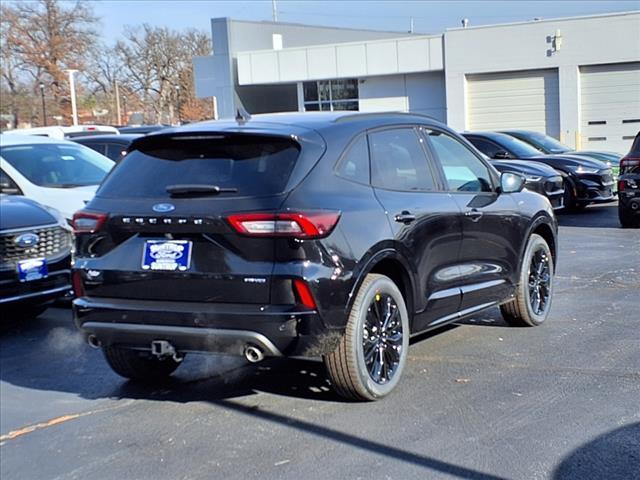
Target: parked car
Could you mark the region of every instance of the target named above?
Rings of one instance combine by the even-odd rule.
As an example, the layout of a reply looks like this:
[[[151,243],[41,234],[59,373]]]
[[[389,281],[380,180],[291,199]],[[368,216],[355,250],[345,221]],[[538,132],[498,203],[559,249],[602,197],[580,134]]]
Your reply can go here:
[[[614,188],[615,183],[612,170],[605,164],[597,160],[570,154],[540,155],[536,149],[518,139],[502,133],[490,132],[467,132],[462,134],[477,148],[484,154],[491,158],[509,161],[516,159],[524,159],[546,164],[562,174],[564,181],[564,204],[567,209],[574,209],[583,208],[592,203],[599,203],[615,201]]]
[[[490,160],[491,164],[500,172],[512,172],[517,173],[525,177],[525,187],[530,190],[542,194],[548,198],[554,210],[564,208],[564,182],[563,178],[558,171],[546,165],[539,162],[524,161],[518,160]]]
[[[127,126],[118,128],[119,132],[123,134],[146,134],[158,131],[164,129],[171,127],[167,125],[155,125],[147,125]]]
[[[0,194],[0,308],[3,313],[3,318],[12,317],[24,318],[37,316],[45,310],[50,302],[70,292],[71,231],[64,218],[57,212],[24,197]]]
[[[242,354],[252,363],[269,356],[323,356],[335,390],[346,397],[370,401],[387,395],[397,384],[407,359],[410,335],[453,322],[500,304],[506,321],[514,325],[539,325],[547,319],[553,291],[557,222],[547,199],[523,188],[524,178],[510,172],[501,175],[457,134],[435,120],[412,114],[353,114],[344,111],[256,116],[247,121],[202,122],[135,139],[127,156],[114,168],[85,209],[74,216],[76,247],[73,281],[77,297],[73,303],[75,322],[93,346],[101,346],[112,369],[124,377],[146,381],[171,375],[187,352]]]
[[[37,136],[17,135],[2,135],[0,137],[0,193],[22,195],[57,209],[70,221],[74,212],[82,208],[93,196],[97,187],[115,163],[91,149],[69,141]]]
[[[127,150],[132,141],[141,136],[141,134],[120,134],[116,135],[110,135],[90,136],[76,137],[72,139],[75,142],[90,148],[116,162],[121,160],[127,152]]]
[[[612,170],[615,177],[619,174],[619,162],[623,155],[615,152],[576,150],[568,146],[563,144],[551,136],[538,132],[526,130],[502,130],[500,132],[514,137],[534,147],[540,152],[544,154],[564,154],[566,153],[583,156],[601,161],[607,164]]]
[[[620,166],[620,175],[618,179],[619,202],[618,207],[619,220],[623,227],[640,227],[640,131],[636,136],[629,152],[626,156],[621,159]]]
[[[2,134],[19,135],[32,135],[48,137],[59,139],[72,138],[76,136],[99,135],[107,134],[116,135],[120,132],[114,127],[102,125],[80,125],[76,126],[51,126],[20,129],[6,130]]]

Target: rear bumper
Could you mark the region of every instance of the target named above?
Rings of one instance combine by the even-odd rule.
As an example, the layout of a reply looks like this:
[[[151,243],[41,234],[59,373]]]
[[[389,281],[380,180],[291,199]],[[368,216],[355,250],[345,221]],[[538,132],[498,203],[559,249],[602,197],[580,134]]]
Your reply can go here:
[[[151,341],[165,340],[172,344],[177,351],[242,355],[246,345],[258,346],[266,355],[277,356],[318,356],[333,350],[342,333],[325,329],[316,311],[306,311],[294,306],[284,305],[209,304],[190,302],[169,302],[84,297],[73,300],[74,319],[77,326],[85,336],[93,335],[104,346],[116,345],[131,348],[151,350]]]

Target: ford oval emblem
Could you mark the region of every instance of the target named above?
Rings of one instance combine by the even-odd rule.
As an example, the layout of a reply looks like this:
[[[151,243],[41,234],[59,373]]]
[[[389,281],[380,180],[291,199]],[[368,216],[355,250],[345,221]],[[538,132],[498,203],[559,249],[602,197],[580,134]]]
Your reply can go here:
[[[152,210],[159,213],[166,213],[175,210],[175,206],[173,204],[167,203],[160,203],[152,206]]]
[[[39,236],[33,233],[26,233],[16,237],[13,242],[18,246],[24,248],[35,246],[39,240]]]

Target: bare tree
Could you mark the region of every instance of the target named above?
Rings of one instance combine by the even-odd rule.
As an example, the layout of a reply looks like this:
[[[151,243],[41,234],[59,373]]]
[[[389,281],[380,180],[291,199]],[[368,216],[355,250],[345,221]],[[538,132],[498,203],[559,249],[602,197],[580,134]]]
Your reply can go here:
[[[66,68],[83,69],[87,65],[90,53],[97,40],[97,34],[94,28],[97,22],[89,3],[78,1],[70,5],[53,0],[37,0],[0,5],[0,16],[2,20],[2,35],[8,57],[7,69],[20,74],[25,80],[30,79],[35,95],[39,82],[44,82],[55,102],[59,107],[68,100]],[[3,71],[3,78],[11,91],[10,81]],[[5,61],[5,54],[3,50],[3,64]]]

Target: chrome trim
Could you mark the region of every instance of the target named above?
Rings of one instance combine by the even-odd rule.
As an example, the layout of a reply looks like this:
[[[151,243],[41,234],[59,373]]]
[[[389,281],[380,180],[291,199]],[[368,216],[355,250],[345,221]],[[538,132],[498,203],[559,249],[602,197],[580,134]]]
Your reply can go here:
[[[4,298],[0,298],[0,304],[5,303],[24,300],[25,299],[57,293],[58,293],[70,290],[72,288],[70,284],[62,287],[57,287],[53,289],[46,290],[37,292],[33,292],[16,296]]]
[[[438,300],[455,296],[461,294],[460,288],[456,287],[455,288],[451,288],[437,291],[432,294],[427,298],[427,302]]]
[[[495,287],[502,284],[506,283],[506,280],[502,279],[497,279],[495,280],[487,281],[475,284],[460,287],[462,294],[469,293],[484,289]]]
[[[430,327],[444,323],[448,321],[457,320],[461,319],[469,315],[485,309],[498,304],[497,300],[468,308],[435,320],[427,326]]]
[[[187,343],[200,340],[208,347],[200,349],[178,348],[182,352],[205,352],[226,353],[242,355],[244,348],[248,343],[259,347],[269,355],[274,356],[282,356],[282,354],[274,344],[265,336],[257,332],[241,330],[157,325],[118,323],[86,322],[79,327],[86,334],[93,334],[104,343],[109,344],[111,343],[103,341],[110,338],[117,341],[117,336],[123,335],[122,343],[131,343],[135,345],[139,343],[150,346],[150,341],[156,339],[169,339],[174,346],[179,347],[180,343]]]
[[[68,227],[58,223],[54,223],[52,224],[41,225],[37,225],[26,227],[22,227],[13,229],[1,230],[0,232],[0,236],[5,236],[3,235],[24,231],[31,231],[39,229],[42,229],[58,227],[64,228],[66,231]]]

